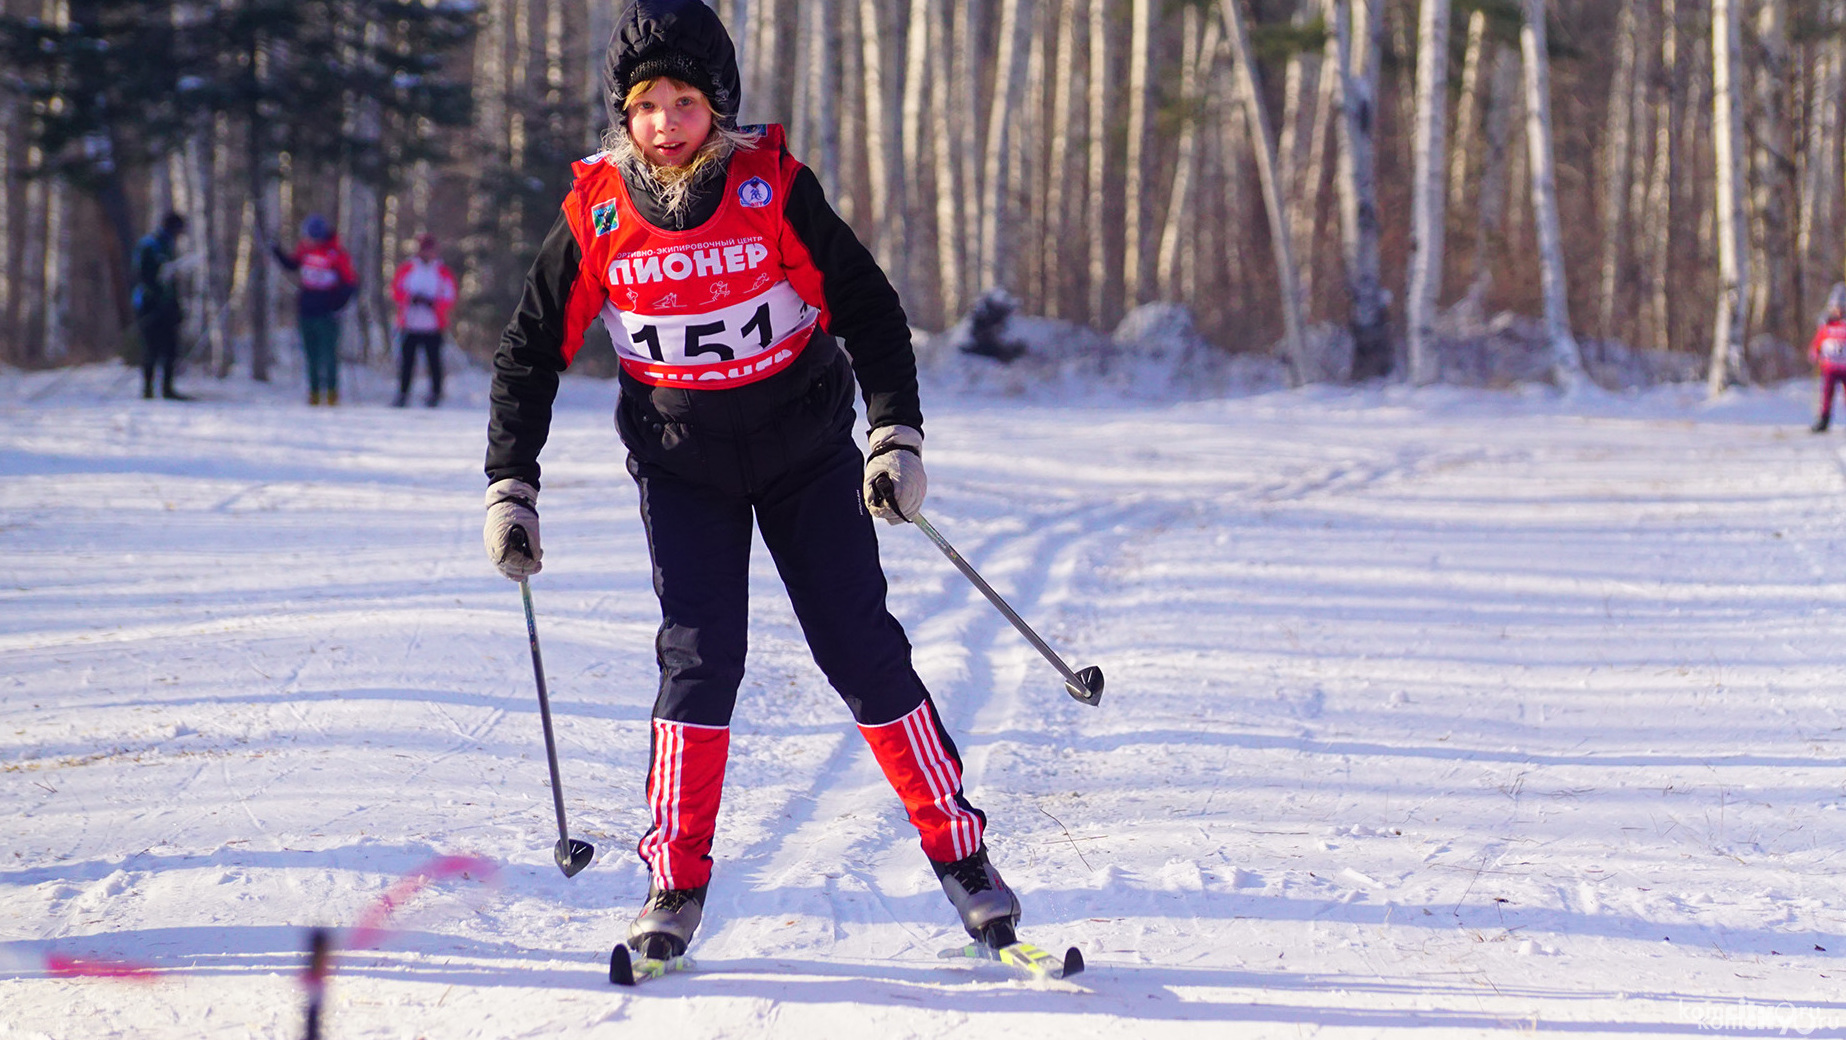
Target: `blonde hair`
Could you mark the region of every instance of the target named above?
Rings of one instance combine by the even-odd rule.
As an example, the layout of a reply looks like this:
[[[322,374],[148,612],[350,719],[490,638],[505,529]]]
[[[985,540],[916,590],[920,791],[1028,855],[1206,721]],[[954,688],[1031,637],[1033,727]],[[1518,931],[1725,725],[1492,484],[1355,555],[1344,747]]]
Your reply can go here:
[[[760,133],[737,130],[720,117],[702,90],[671,77],[656,77],[639,81],[628,89],[622,107],[624,113],[657,84],[663,81],[678,88],[693,90],[713,119],[710,132],[688,162],[677,166],[658,166],[646,158],[634,141],[625,117],[620,125],[607,127],[602,138],[603,149],[624,170],[656,187],[661,202],[669,214],[679,217],[689,204],[693,187],[714,172],[721,170],[735,152],[753,150],[760,140]]]

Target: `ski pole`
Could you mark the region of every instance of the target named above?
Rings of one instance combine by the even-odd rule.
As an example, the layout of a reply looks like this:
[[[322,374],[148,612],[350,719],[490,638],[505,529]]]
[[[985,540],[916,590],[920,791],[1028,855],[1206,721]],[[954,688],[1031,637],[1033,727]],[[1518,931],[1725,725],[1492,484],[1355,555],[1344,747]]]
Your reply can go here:
[[[326,982],[330,971],[331,940],[326,928],[313,928],[309,934],[309,961],[303,976],[303,983],[308,999],[306,1013],[305,1040],[322,1040],[321,1020]]]
[[[908,517],[899,516],[918,526],[961,572],[1064,677],[1066,692],[1076,700],[1092,706],[1098,705],[1103,691],[1104,677],[1100,668],[1092,665],[1075,672],[1065,663],[952,546],[921,513]],[[894,490],[889,476],[882,474],[873,480],[874,500],[897,511]]]
[[[588,865],[595,853],[590,843],[569,838],[561,786],[561,780],[548,696],[528,582],[523,577],[519,583],[527,625],[559,836],[554,851],[554,859],[565,877],[572,877]],[[529,538],[523,527],[514,526],[511,537],[515,549],[532,557]]]

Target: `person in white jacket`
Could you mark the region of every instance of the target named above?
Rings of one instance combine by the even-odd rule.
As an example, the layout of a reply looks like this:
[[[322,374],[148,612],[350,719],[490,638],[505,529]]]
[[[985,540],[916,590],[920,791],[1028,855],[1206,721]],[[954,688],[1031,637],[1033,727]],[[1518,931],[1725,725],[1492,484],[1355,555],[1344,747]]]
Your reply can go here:
[[[414,376],[416,357],[419,350],[425,353],[431,388],[425,402],[428,407],[436,407],[442,399],[443,373],[441,347],[450,312],[457,297],[456,278],[439,256],[439,244],[434,235],[426,232],[417,237],[417,254],[402,264],[394,277],[392,290],[397,309],[396,318],[400,347],[399,392],[393,404],[399,408],[407,405]]]

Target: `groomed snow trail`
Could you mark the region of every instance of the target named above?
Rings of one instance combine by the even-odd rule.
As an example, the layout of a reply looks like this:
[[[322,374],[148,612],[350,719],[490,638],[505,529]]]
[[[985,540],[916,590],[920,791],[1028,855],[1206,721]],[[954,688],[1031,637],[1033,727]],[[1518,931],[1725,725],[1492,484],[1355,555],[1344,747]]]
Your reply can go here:
[[[936,960],[962,938],[881,775],[808,655],[766,553],[754,556],[751,669],[739,702],[700,973],[614,991],[605,959],[646,883],[636,859],[657,615],[606,384],[568,379],[544,465],[544,573],[533,581],[574,834],[597,845],[596,865],[568,881],[551,865],[552,818],[518,594],[481,559],[482,376],[463,372],[450,408],[389,410],[371,373],[357,372],[348,408],[309,411],[289,391],[206,383],[194,404],[129,401],[121,369],[0,376],[0,777],[12,824],[0,865],[0,1038],[268,1038],[298,1033],[305,928],[354,926],[398,878],[441,855],[477,854],[499,870],[436,882],[398,908],[382,944],[340,956],[326,1011],[330,1038],[877,1036],[1472,1036],[1512,1030],[1598,1035],[1833,1034],[1846,1030],[1839,851],[1846,843],[1840,625],[1846,606],[1842,441],[1804,432],[1807,387],[1751,392],[1711,407],[1678,392],[1561,402],[1544,395],[1320,389],[1212,402],[1098,406],[926,395],[932,521],[1071,664],[1107,670],[1101,709],[1071,701],[1054,673],[914,529],[879,527],[896,612],[967,763],[969,795],[989,813],[991,849],[1025,902],[1027,938],[1081,947],[1092,968],[1072,986],[1036,987]],[[135,979],[57,977],[54,956],[146,967]]]

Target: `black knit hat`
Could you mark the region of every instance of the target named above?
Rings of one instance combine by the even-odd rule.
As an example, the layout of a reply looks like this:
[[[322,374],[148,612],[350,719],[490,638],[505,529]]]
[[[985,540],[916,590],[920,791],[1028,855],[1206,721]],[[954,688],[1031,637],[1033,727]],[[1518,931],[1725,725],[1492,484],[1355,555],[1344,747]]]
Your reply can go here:
[[[700,0],[628,0],[619,16],[608,49],[604,72],[605,100],[612,125],[624,125],[627,92],[636,83],[665,75],[704,92],[722,124],[734,127],[740,104],[740,84],[734,44],[717,14]]]

